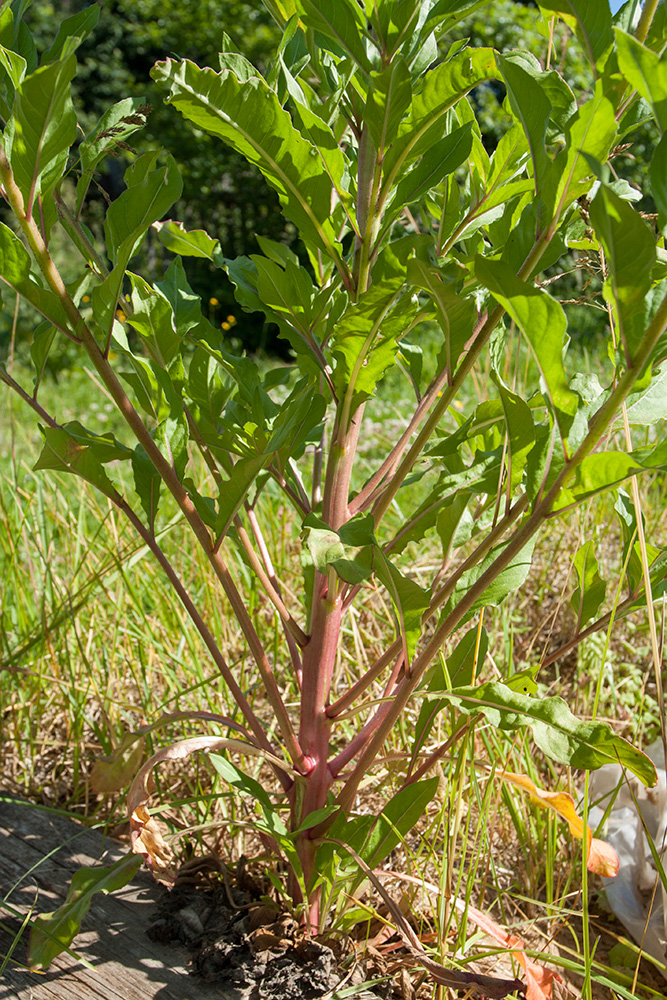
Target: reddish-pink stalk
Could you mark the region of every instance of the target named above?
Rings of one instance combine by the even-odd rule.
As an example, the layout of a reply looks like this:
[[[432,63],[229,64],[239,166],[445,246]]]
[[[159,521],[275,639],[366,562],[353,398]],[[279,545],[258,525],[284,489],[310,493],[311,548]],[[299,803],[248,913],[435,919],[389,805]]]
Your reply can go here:
[[[561,490],[572,481],[581,462],[593,451],[612,423],[622,402],[626,398],[659,339],[667,328],[667,294],[648,327],[640,348],[636,351],[633,363],[622,375],[613,391],[591,420],[587,434],[572,457],[522,526],[518,528],[504,549],[461,599],[437,629],[422,651],[414,660],[410,676],[403,679],[387,714],[366,747],[336,800],[343,809],[348,808],[355,796],[360,782],[373,762],[389,732],[399,717],[424,674],[448,637],[486,589],[525,547],[550,514]]]

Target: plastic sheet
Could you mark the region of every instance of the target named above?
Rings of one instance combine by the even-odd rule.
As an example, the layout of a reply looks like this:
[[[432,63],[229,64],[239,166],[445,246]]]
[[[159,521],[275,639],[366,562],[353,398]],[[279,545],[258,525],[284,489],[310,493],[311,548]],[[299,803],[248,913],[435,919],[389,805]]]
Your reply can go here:
[[[657,767],[659,782],[652,788],[646,788],[633,776],[624,779],[620,765],[608,765],[591,774],[589,785],[590,808],[589,823],[594,832],[611,802],[611,810],[604,827],[604,839],[617,851],[620,861],[619,874],[614,878],[603,878],[607,899],[612,910],[633,938],[646,952],[662,963],[667,964],[667,894],[661,882],[643,825],[650,836],[663,866],[667,865],[667,778],[662,740],[658,740],[644,750]],[[667,970],[662,975],[667,979]]]

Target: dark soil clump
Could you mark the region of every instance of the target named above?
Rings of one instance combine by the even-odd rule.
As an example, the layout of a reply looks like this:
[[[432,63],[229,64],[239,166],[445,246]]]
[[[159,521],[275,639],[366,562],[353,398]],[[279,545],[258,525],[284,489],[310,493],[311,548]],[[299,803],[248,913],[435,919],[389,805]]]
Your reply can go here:
[[[189,951],[191,972],[220,989],[222,996],[231,1000],[315,1000],[334,990],[345,976],[339,966],[339,958],[328,945],[306,936],[292,916],[280,908],[268,895],[269,882],[248,872],[242,859],[234,871],[229,871],[217,857],[192,862],[183,867],[173,888],[166,892],[158,907],[157,916],[146,932],[150,939],[166,943],[177,943]]]

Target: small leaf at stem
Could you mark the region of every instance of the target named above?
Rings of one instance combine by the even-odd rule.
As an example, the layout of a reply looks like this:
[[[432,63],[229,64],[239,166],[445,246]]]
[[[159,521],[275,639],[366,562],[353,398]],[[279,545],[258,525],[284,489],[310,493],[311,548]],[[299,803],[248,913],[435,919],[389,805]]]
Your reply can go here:
[[[64,903],[55,911],[38,915],[34,922],[29,944],[28,963],[32,970],[45,969],[55,958],[69,947],[80,929],[81,924],[90,907],[93,895],[97,892],[105,894],[121,889],[131,881],[141,864],[141,859],[129,854],[108,868],[84,868],[74,874]]]

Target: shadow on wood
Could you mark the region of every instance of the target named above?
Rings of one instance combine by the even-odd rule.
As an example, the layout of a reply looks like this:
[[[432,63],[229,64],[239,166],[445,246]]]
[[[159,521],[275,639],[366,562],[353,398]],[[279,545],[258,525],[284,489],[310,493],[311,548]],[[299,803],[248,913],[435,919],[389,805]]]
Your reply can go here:
[[[71,953],[59,956],[45,973],[32,973],[26,968],[27,926],[0,978],[0,1000],[180,1000],[220,1000],[229,994],[189,977],[185,965],[185,951],[150,941],[145,932],[160,891],[148,873],[140,871],[131,884],[113,895],[96,895]],[[0,968],[19,934],[23,916],[33,908],[34,914],[55,909],[64,899],[73,873],[83,865],[112,863],[126,853],[117,843],[66,818],[15,799],[0,797]]]

